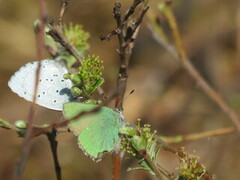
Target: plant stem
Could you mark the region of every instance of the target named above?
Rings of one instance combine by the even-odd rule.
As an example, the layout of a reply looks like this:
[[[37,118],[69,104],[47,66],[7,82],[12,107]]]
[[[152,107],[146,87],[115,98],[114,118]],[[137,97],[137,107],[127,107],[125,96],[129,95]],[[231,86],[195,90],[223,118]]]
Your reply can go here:
[[[18,160],[17,161],[15,169],[13,176],[13,180],[19,180],[22,176],[26,165],[26,161],[28,157],[31,147],[32,131],[34,118],[36,97],[38,86],[41,64],[39,61],[36,73],[34,90],[33,101],[30,107],[29,114],[27,120],[27,128],[25,137],[23,141],[21,152],[21,154]],[[37,29],[36,34],[37,54],[37,60],[41,60],[43,55],[44,37],[44,29],[47,19],[46,3],[45,0],[39,0],[39,4],[40,14],[41,23]]]
[[[57,180],[61,180],[62,178],[61,173],[61,169],[58,158],[57,150],[58,142],[56,140],[56,134],[57,132],[55,128],[53,128],[51,132],[46,133],[47,136],[49,141],[53,157],[54,162],[55,172]]]
[[[55,25],[53,25],[53,26],[48,33],[54,40],[62,45],[66,50],[67,51],[78,60],[79,64],[80,63],[82,62],[82,58],[78,52],[77,51],[75,47],[71,45],[71,44],[65,36],[62,30],[62,27]]]
[[[189,60],[186,54],[186,52],[183,46],[182,40],[180,34],[175,17],[170,6],[172,4],[167,1],[168,0],[163,0],[164,9],[163,12],[168,22],[172,32],[174,40],[175,40],[176,47],[176,53],[173,52],[174,49],[169,48],[169,46],[166,47],[167,44],[168,46],[168,42],[164,42],[165,41],[161,37],[162,34],[158,34],[161,41],[157,41],[162,44],[176,59],[176,54],[177,52],[178,56],[177,58],[181,61],[183,66],[189,74],[197,83],[208,96],[221,108],[232,121],[235,125],[237,128],[239,132],[240,130],[240,122],[239,118],[234,110],[230,108],[228,104],[224,101],[220,94],[215,91],[206,81],[199,73]],[[152,24],[154,24],[153,28],[155,28],[157,25],[156,21],[152,20],[149,18],[150,19]],[[158,33],[159,31],[154,32]]]
[[[62,28],[63,26],[63,17],[66,11],[68,5],[70,1],[71,0],[62,0],[62,5],[59,18],[59,24]]]
[[[114,152],[113,159],[113,163],[114,161],[113,165],[114,163],[113,170],[113,179],[115,180],[119,180],[120,178],[120,173],[121,163],[121,159],[119,155],[115,153]]]
[[[117,35],[119,44],[119,48],[118,51],[120,59],[120,64],[119,73],[117,81],[117,89],[116,87],[117,96],[115,100],[115,108],[117,108],[121,110],[123,110],[123,104],[124,96],[126,91],[128,75],[128,67],[130,58],[132,53],[132,49],[134,46],[134,41],[138,34],[138,30],[145,14],[148,9],[147,4],[143,1],[145,0],[133,0],[133,2],[130,8],[126,12],[124,17],[121,16],[121,4],[119,3],[115,3],[113,10],[113,14],[117,25],[117,28],[109,33],[108,33],[107,37],[103,37],[101,38],[102,40],[107,39],[111,39],[109,38],[113,35]],[[115,154],[114,161],[114,180],[119,180],[120,174],[120,167],[121,161],[120,156]],[[134,13],[136,9],[141,3],[142,6],[137,13],[139,13],[139,16],[135,19],[131,17]],[[132,20],[132,24],[130,25],[128,20]]]
[[[226,128],[220,129],[209,131],[204,132],[200,133],[196,133],[185,135],[180,135],[172,137],[168,137],[164,136],[165,137],[160,136],[159,138],[163,139],[166,143],[179,143],[185,141],[189,141],[196,140],[209,137],[217,136],[222,135],[229,134],[233,133],[237,131],[235,127],[234,129],[233,127],[231,128]]]
[[[153,162],[149,155],[146,155],[146,157],[144,159],[148,162],[152,169],[155,174],[156,178],[159,180],[164,180],[164,176],[160,173],[162,172],[158,170],[160,169],[158,168],[154,161]]]
[[[236,30],[236,60],[239,61],[240,57],[240,1],[238,4],[236,19],[236,27],[237,25]]]
[[[166,177],[171,180],[176,180],[176,178],[174,174],[169,172],[163,168],[158,164],[156,165],[158,170],[159,171]]]

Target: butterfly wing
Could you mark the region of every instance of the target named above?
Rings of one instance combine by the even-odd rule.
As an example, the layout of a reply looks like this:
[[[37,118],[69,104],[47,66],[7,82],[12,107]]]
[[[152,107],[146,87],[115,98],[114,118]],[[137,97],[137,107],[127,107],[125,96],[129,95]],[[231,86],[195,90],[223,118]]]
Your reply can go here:
[[[63,110],[63,104],[70,101],[74,99],[70,92],[70,89],[72,85],[71,81],[63,79],[63,75],[67,73],[67,69],[58,62],[53,60],[41,60],[41,67],[38,86],[36,103],[47,108],[55,110]],[[28,63],[19,69],[11,78],[8,83],[9,86],[12,90],[14,92],[25,99],[29,101],[33,101],[33,98],[35,82],[36,73],[38,65],[38,62],[32,62]]]
[[[102,157],[104,152],[111,152],[119,141],[119,137],[118,132],[119,134],[120,119],[115,112],[108,108],[104,107],[102,107],[102,108],[99,113],[100,114],[96,114],[96,119],[90,123],[88,127],[83,129],[81,133],[79,134],[78,139],[78,143],[81,148],[94,160],[99,161]]]
[[[121,122],[121,118],[117,113],[110,109],[106,107],[102,107],[98,112],[84,115],[79,118],[75,120],[71,120],[69,124],[71,129],[78,137],[78,143],[80,148],[90,157],[95,161],[101,160],[103,153],[112,151],[120,139],[118,133],[119,133],[119,129]],[[98,106],[95,105],[76,103],[71,102],[64,104],[64,113],[66,118],[71,118],[84,111],[91,111]]]

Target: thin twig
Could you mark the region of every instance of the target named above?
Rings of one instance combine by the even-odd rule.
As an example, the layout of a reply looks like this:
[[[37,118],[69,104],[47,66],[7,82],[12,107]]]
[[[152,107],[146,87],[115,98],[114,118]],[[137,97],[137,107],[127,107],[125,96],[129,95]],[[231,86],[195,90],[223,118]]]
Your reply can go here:
[[[176,178],[174,174],[169,172],[158,164],[156,164],[158,171],[159,171],[166,177],[171,180],[176,180]]]
[[[26,162],[27,159],[31,148],[31,144],[32,132],[34,118],[36,97],[38,87],[39,77],[41,67],[41,63],[38,63],[38,67],[36,73],[34,90],[33,101],[30,107],[29,113],[27,121],[27,129],[25,137],[23,141],[23,143],[20,157],[17,161],[15,169],[13,176],[13,180],[18,180],[21,178],[25,168]],[[36,36],[37,46],[37,60],[41,60],[43,56],[44,38],[44,28],[47,21],[47,16],[46,5],[45,0],[40,0],[39,3],[40,15],[41,23],[37,30]]]
[[[61,27],[59,26],[53,25],[49,32],[48,33],[55,41],[60,43],[70,54],[76,58],[76,59],[80,64],[81,65],[83,59],[81,55],[78,52],[74,46],[72,45],[71,44],[65,36],[63,32]],[[103,102],[107,101],[106,100],[105,94],[102,88],[100,87],[97,88],[98,93],[100,96]]]
[[[117,88],[116,92],[117,96],[115,102],[115,107],[121,110],[123,110],[123,102],[126,89],[128,74],[128,66],[133,46],[134,48],[134,41],[137,36],[140,25],[145,14],[148,9],[147,4],[144,0],[133,0],[133,2],[130,8],[129,8],[122,19],[121,14],[121,4],[119,3],[115,3],[113,10],[113,15],[117,25],[116,29],[109,32],[105,35],[100,37],[101,40],[110,40],[113,35],[117,35],[119,43],[119,47],[118,51],[120,58],[120,65],[119,74],[117,82]],[[120,167],[120,157],[116,154],[114,157],[114,179],[117,180],[119,179]],[[140,14],[136,21],[135,19],[130,17],[134,14],[134,13],[137,6],[142,3],[143,7],[139,10]]]
[[[240,121],[238,116],[234,110],[229,107],[229,106],[220,95],[220,94],[215,91],[206,81],[199,73],[189,60],[185,61],[182,62],[183,66],[188,72],[191,76],[193,78],[197,81],[197,83],[204,91],[212,100],[218,104],[222,110],[224,112],[225,112],[235,125],[237,128],[239,132],[240,130]]]
[[[62,45],[66,50],[67,51],[77,59],[80,63],[82,62],[82,58],[78,52],[77,51],[75,47],[71,45],[71,44],[65,36],[60,26],[54,25],[53,25],[49,31],[48,32],[48,33],[54,40]]]
[[[120,179],[120,175],[121,163],[121,158],[118,154],[114,153],[113,156],[113,180],[119,180]]]
[[[102,35],[98,38],[103,41],[104,40],[110,41],[112,36],[114,36],[118,34],[119,34],[119,29],[115,29],[117,30],[113,30],[109,32],[108,32],[104,35]]]
[[[159,169],[159,168],[156,164],[151,158],[149,155],[145,155],[147,156],[143,158],[148,162],[152,169],[155,174],[156,178],[159,180],[164,180],[164,177],[162,173]]]
[[[233,128],[226,128],[214,130],[204,132],[200,133],[196,133],[184,135],[180,135],[172,137],[162,136],[159,137],[165,141],[165,142],[170,143],[179,143],[185,141],[199,140],[200,139],[207,138],[215,136],[225,135],[227,134],[231,134],[237,131],[237,129],[232,127]]]
[[[62,0],[62,5],[59,18],[59,24],[62,28],[63,26],[63,17],[66,11],[68,5],[70,1],[71,0]]]
[[[199,73],[189,60],[183,47],[183,45],[179,30],[178,29],[177,23],[171,9],[170,5],[168,1],[164,0],[165,6],[164,14],[168,22],[172,32],[175,41],[176,47],[177,48],[175,53],[171,53],[175,50],[165,46],[169,44],[165,42],[160,45],[163,45],[176,59],[176,53],[178,54],[178,58],[182,63],[183,66],[194,80],[196,80],[197,83],[210,98],[221,108],[223,112],[225,112],[235,125],[240,132],[240,122],[239,118],[234,110],[230,108],[228,104],[224,101],[220,94],[215,91],[206,81]],[[157,26],[156,21],[152,20],[151,23],[154,24],[153,28]],[[162,33],[157,35],[161,36],[158,38],[161,38]],[[157,42],[164,42],[163,38],[162,40]],[[156,33],[158,33],[157,30]]]
[[[46,133],[47,136],[49,141],[53,157],[55,169],[55,173],[56,173],[57,180],[61,180],[62,178],[61,173],[61,169],[58,158],[57,151],[58,142],[56,140],[56,134],[57,132],[55,128],[53,128],[51,132]]]
[[[126,90],[128,75],[128,68],[130,57],[131,57],[132,49],[134,46],[134,41],[138,33],[138,27],[139,27],[146,12],[148,8],[144,6],[143,8],[139,10],[141,15],[135,20],[131,17],[134,13],[137,6],[144,2],[144,0],[133,0],[133,2],[130,8],[129,8],[122,19],[121,14],[121,4],[119,3],[115,3],[113,10],[113,15],[117,25],[116,29],[107,34],[105,37],[101,36],[101,40],[109,40],[112,36],[116,34],[118,38],[119,43],[119,47],[118,51],[120,58],[120,65],[118,78],[117,83],[117,97],[115,101],[115,107],[121,110],[123,110],[123,103],[124,97]],[[119,180],[120,174],[120,167],[121,159],[119,155],[115,154],[114,159],[114,168],[113,170],[114,180]]]
[[[147,15],[148,21],[149,21],[148,26],[152,33],[154,39],[162,46],[172,55],[175,60],[179,61],[178,55],[176,50],[171,43],[170,43],[168,38],[160,24],[160,19],[154,14],[152,10],[149,10]]]
[[[236,27],[237,25],[236,30],[236,59],[238,63],[240,59],[240,3],[239,1],[238,5],[236,17]]]
[[[117,84],[117,91],[119,95],[116,99],[115,104],[119,109],[123,110],[123,100],[126,89],[128,74],[128,66],[132,51],[132,49],[134,46],[134,41],[138,33],[137,29],[140,25],[142,21],[143,17],[148,9],[148,7],[142,7],[142,9],[140,9],[140,16],[135,20],[131,18],[130,20],[130,18],[133,14],[137,6],[144,2],[143,0],[134,0],[132,5],[126,13],[124,17],[122,19],[121,14],[121,4],[116,2],[113,10],[113,14],[116,21],[117,26],[116,30],[119,43],[119,50],[118,50],[120,58],[120,66],[118,79]]]

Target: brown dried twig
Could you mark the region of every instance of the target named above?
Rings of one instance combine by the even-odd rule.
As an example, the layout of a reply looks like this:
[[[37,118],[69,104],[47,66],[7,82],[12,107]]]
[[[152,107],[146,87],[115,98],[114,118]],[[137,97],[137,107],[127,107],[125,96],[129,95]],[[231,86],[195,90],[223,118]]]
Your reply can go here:
[[[60,0],[62,1],[62,5],[59,18],[59,24],[62,28],[63,26],[63,17],[65,13],[67,8],[70,1],[71,0]]]
[[[65,36],[63,32],[61,27],[57,25],[52,25],[51,29],[46,33],[51,36],[54,40],[62,45],[66,50],[67,51],[73,56],[76,58],[79,63],[83,62],[82,61],[82,58],[77,51],[75,47],[71,45],[71,44]]]
[[[122,19],[121,12],[121,4],[119,3],[115,3],[113,10],[114,19],[115,19],[117,26],[117,28],[109,33],[105,36],[101,36],[102,41],[103,40],[107,40],[113,35],[117,35],[119,43],[119,47],[118,51],[120,58],[120,66],[118,79],[117,83],[117,87],[118,97],[117,96],[116,101],[115,105],[120,109],[123,109],[123,99],[126,89],[128,74],[128,66],[133,46],[134,48],[134,42],[136,37],[138,33],[137,29],[139,28],[145,14],[148,9],[147,5],[143,7],[139,10],[140,14],[136,19],[132,18],[132,14],[133,16],[136,9],[138,5],[142,4],[145,2],[142,0],[134,0],[131,6]]]
[[[61,173],[61,169],[58,158],[57,151],[58,142],[56,140],[56,135],[57,131],[56,128],[52,128],[52,131],[47,133],[46,134],[46,135],[48,138],[50,145],[53,157],[55,167],[55,171],[57,179],[57,180],[61,180],[62,178]]]
[[[233,128],[226,128],[214,130],[202,132],[200,133],[195,133],[184,135],[180,135],[172,137],[166,137],[161,136],[160,138],[164,140],[165,142],[170,143],[179,143],[185,141],[189,141],[201,139],[210,137],[224,135],[229,134],[233,134],[231,133],[237,132],[237,129],[232,127]]]
[[[238,5],[236,17],[236,60],[239,61],[240,57],[240,3],[239,1]]]
[[[171,5],[170,1],[166,0],[163,0],[163,4],[165,8],[164,12],[163,13],[167,20],[171,29],[174,40],[175,40],[176,50],[172,48],[168,47],[169,43],[165,41],[162,37],[161,31],[158,29],[161,29],[157,23],[156,18],[149,17],[153,33],[158,37],[158,42],[170,52],[173,56],[175,58],[182,62],[183,67],[184,67],[191,77],[193,78],[206,94],[208,96],[221,108],[223,112],[225,112],[235,125],[240,132],[240,120],[235,111],[231,108],[229,106],[220,95],[220,94],[215,91],[200,74],[197,70],[192,64],[188,58],[186,52],[184,48],[176,20],[174,15],[171,9]],[[177,54],[178,56],[175,55]]]
[[[117,35],[118,39],[119,47],[118,51],[120,58],[120,64],[119,73],[117,81],[117,88],[116,92],[117,96],[115,102],[115,107],[121,109],[119,110],[123,110],[123,101],[126,90],[128,75],[128,68],[129,62],[134,44],[135,39],[137,36],[138,32],[138,28],[139,28],[144,16],[148,9],[147,4],[146,6],[146,1],[142,0],[133,0],[132,4],[123,17],[122,18],[121,11],[121,4],[119,3],[115,3],[113,10],[113,15],[117,25],[116,29],[111,31],[105,35],[100,37],[101,40],[110,40],[110,39],[113,35]],[[114,159],[114,169],[113,171],[115,180],[118,180],[120,176],[120,165],[121,161],[119,156],[115,154]],[[132,17],[135,13],[136,9],[138,6],[142,7],[138,9],[139,16],[135,18]]]
[[[27,121],[28,126],[25,137],[23,141],[20,158],[17,161],[15,170],[13,176],[13,180],[17,180],[20,179],[24,171],[26,163],[27,158],[29,154],[31,147],[32,131],[35,111],[35,107],[36,97],[38,86],[41,63],[38,63],[38,68],[37,68],[35,81],[34,92],[33,101],[30,107],[29,113]],[[43,56],[44,38],[44,31],[45,25],[47,21],[47,17],[46,4],[45,0],[39,0],[39,5],[41,24],[37,27],[36,31],[37,57],[38,60],[41,60]]]

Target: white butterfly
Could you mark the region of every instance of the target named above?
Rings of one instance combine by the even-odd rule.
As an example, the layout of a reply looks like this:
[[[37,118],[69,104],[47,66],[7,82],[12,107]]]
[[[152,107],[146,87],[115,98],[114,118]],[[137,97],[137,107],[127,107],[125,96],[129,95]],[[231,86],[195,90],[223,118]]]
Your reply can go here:
[[[36,104],[37,104],[50,109],[62,111],[63,109],[63,104],[75,100],[70,91],[70,89],[72,86],[72,82],[69,80],[65,80],[63,77],[64,74],[68,73],[67,69],[58,61],[45,59],[45,60],[40,61],[41,65],[41,69],[39,78],[38,91],[37,89]],[[8,85],[11,89],[14,92],[25,99],[29,101],[33,101],[33,98],[35,82],[36,73],[38,65],[38,62],[30,62],[20,68],[11,78],[8,82]]]

